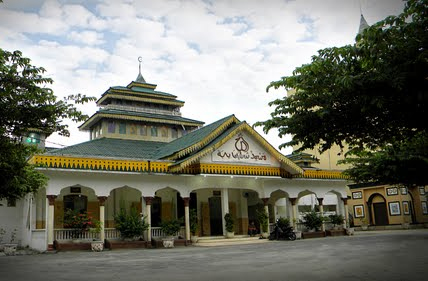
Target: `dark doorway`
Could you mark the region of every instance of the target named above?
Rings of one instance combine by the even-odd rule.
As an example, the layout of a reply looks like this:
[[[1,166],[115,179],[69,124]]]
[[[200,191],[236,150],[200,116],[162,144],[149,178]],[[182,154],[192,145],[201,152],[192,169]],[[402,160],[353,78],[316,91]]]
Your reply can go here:
[[[385,202],[382,202],[378,203],[373,203],[374,221],[375,225],[388,225],[388,218],[386,204]]]
[[[83,213],[87,212],[87,196],[81,195],[65,195],[63,200],[64,202],[64,211],[70,210],[80,212],[78,213]]]
[[[209,200],[210,221],[211,236],[222,235],[223,235],[222,218],[221,201],[221,197],[210,197]]]
[[[153,198],[151,208],[151,226],[154,227],[159,227],[161,222],[161,216],[162,202],[161,198],[156,196],[156,197]]]

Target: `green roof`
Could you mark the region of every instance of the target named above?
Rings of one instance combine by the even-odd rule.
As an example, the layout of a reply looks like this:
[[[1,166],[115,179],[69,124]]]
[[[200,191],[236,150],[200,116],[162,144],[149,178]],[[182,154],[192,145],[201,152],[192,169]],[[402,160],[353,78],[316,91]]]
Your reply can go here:
[[[230,115],[228,116],[208,125],[191,132],[186,135],[175,140],[161,147],[156,155],[159,159],[164,158],[193,145],[196,144],[206,138],[211,133],[226,121],[235,115]]]
[[[52,150],[45,153],[45,155],[62,155],[66,156],[68,155],[90,157],[122,158],[139,159],[155,159],[154,154],[160,146],[166,145],[162,142],[160,142],[133,140],[106,138],[101,138],[63,148]]]

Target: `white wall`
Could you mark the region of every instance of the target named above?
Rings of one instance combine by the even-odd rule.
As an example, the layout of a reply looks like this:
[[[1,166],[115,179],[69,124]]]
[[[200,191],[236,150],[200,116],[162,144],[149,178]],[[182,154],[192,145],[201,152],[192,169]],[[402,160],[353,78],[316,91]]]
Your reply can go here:
[[[4,235],[2,243],[9,243],[11,238],[11,234],[16,228],[16,237],[17,241],[21,246],[22,236],[22,224],[23,208],[24,200],[16,200],[16,207],[8,207],[7,200],[0,200],[0,228],[6,230],[6,234]]]

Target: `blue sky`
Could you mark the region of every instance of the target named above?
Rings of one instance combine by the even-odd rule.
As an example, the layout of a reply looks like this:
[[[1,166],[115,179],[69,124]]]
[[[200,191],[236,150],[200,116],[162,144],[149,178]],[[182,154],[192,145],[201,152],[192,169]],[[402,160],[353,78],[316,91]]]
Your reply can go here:
[[[8,50],[21,50],[25,56],[31,58],[33,64],[47,69],[46,75],[54,79],[53,90],[58,97],[79,93],[99,97],[109,86],[126,85],[138,76],[138,56],[143,57],[142,73],[147,82],[157,84],[157,90],[174,94],[186,102],[182,110],[183,116],[210,123],[231,114],[251,124],[268,119],[272,108],[267,107],[268,102],[285,93],[283,89],[266,93],[266,87],[270,82],[291,74],[296,67],[309,62],[312,55],[322,48],[352,43],[358,30],[361,9],[368,23],[372,24],[392,14],[399,14],[404,5],[402,0],[269,0],[265,1],[247,0],[222,1],[161,0],[155,1],[109,0],[4,0],[0,7],[0,36],[1,48]],[[47,145],[60,144],[69,145],[88,140],[90,136],[85,132],[79,132],[76,124],[70,122],[71,138],[66,138],[54,135],[49,138]],[[277,148],[282,141],[273,130],[266,138]],[[98,109],[92,104],[80,109],[90,116]],[[283,153],[287,154],[292,151],[286,148]]]

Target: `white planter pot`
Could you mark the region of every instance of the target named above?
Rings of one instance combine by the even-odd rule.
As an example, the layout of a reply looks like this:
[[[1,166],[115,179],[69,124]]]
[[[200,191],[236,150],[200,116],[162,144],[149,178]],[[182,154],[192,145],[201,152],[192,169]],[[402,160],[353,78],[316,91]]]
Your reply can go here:
[[[354,228],[346,228],[346,234],[349,235],[349,236],[354,235]]]
[[[169,238],[164,238],[162,239],[163,245],[166,248],[173,248],[174,246],[174,238],[172,237],[167,237]]]
[[[226,238],[233,238],[234,236],[234,232],[226,232]]]
[[[99,252],[103,251],[104,247],[104,245],[103,241],[92,241],[91,244],[91,250],[95,252]]]
[[[262,233],[261,234],[262,238],[267,239],[269,237],[269,233],[268,232],[264,232]]]
[[[5,255],[11,256],[16,254],[17,246],[17,244],[4,244],[4,251]]]
[[[368,230],[368,225],[361,225],[361,229],[364,231]]]
[[[302,232],[300,231],[294,231],[295,235],[296,235],[296,239],[301,239],[302,237]]]
[[[198,236],[191,236],[191,242],[192,244],[196,244],[198,240]]]

